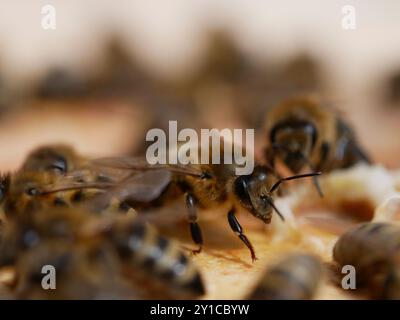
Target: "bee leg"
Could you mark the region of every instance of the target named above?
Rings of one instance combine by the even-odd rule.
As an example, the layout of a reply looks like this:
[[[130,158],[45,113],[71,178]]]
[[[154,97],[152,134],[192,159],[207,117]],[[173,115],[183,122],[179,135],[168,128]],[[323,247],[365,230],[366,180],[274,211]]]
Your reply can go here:
[[[234,232],[242,241],[248,248],[250,251],[253,264],[257,258],[253,247],[251,243],[247,237],[243,232],[243,229],[240,224],[235,215],[235,208],[232,208],[228,213],[227,218],[228,216],[228,221],[231,228]]]
[[[196,205],[196,200],[195,198],[192,194],[188,193],[186,195],[186,204],[188,211],[188,215],[191,235],[193,242],[199,246],[200,247],[196,250],[192,250],[192,254],[197,254],[201,252],[203,243],[203,239],[201,230],[199,225],[197,221],[198,217]]]

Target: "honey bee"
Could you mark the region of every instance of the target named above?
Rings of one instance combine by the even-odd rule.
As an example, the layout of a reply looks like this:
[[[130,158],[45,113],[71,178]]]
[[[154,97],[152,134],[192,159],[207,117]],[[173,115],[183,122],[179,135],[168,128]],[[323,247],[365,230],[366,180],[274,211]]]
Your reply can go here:
[[[102,168],[100,172],[89,160],[80,155],[71,147],[67,145],[47,145],[36,149],[29,154],[22,166],[16,173],[0,176],[0,204],[3,204],[5,215],[9,217],[25,213],[29,214],[40,209],[48,207],[75,207],[84,205],[86,209],[102,214],[119,212],[128,213],[134,213],[133,208],[123,200],[127,191],[131,198],[138,200],[148,200],[150,196],[157,197],[171,174],[167,172],[155,172],[139,173],[135,175],[118,170],[106,170]]]
[[[122,158],[106,158],[93,160],[96,165],[123,169],[130,171],[138,170],[147,171],[164,169],[173,173],[168,188],[176,188],[185,195],[190,232],[193,241],[199,248],[192,251],[194,254],[202,252],[203,240],[201,229],[198,223],[198,215],[197,208],[208,209],[218,206],[227,201],[233,204],[227,215],[228,223],[233,231],[248,248],[253,262],[257,259],[253,246],[245,234],[235,215],[237,206],[245,208],[254,216],[268,225],[271,221],[273,210],[284,220],[283,216],[274,204],[275,192],[284,181],[319,175],[319,173],[310,173],[283,178],[278,178],[273,170],[266,166],[256,166],[252,174],[237,176],[235,172],[236,164],[232,164],[170,165],[151,165],[141,159],[120,157]],[[161,194],[168,194],[167,190]]]
[[[66,69],[56,67],[58,68],[53,68],[47,71],[43,79],[38,83],[34,86],[36,87],[32,93],[35,98],[46,100],[71,100],[81,98],[87,96],[89,93],[89,85],[88,80]]]
[[[84,166],[86,162],[84,157],[78,154],[71,146],[64,144],[57,144],[53,145],[47,145],[39,147],[30,152],[22,165],[21,170],[28,171],[53,171],[60,174],[65,174],[71,171],[75,171]]]
[[[37,148],[30,152],[26,158],[19,171],[52,172],[59,175],[71,175],[70,178],[74,177],[77,182],[108,182],[117,181],[125,177],[121,171],[112,170],[105,171],[104,167],[100,173],[91,163],[90,160],[77,152],[72,146],[65,144],[55,144],[51,145],[45,145]]]
[[[323,266],[320,260],[311,255],[305,254],[291,254],[273,267],[267,269],[263,275],[261,280],[253,291],[249,294],[248,299],[261,300],[305,300],[312,299],[316,292],[323,278]]]
[[[140,298],[150,295],[162,298],[193,297],[204,294],[204,287],[200,273],[192,261],[185,256],[177,243],[161,236],[151,227],[132,217],[126,216],[100,217],[79,209],[58,208],[50,210],[42,210],[38,215],[21,217],[9,225],[0,249],[0,266],[14,265],[17,273],[17,282],[14,292],[17,298],[90,299],[103,297]],[[46,265],[55,266],[57,278],[57,290],[43,290],[41,284],[43,277],[42,268]],[[156,292],[147,292],[155,287]]]
[[[140,173],[120,181],[113,182],[76,180],[76,176],[61,176],[53,172],[20,171],[13,175],[9,175],[4,178],[2,183],[3,189],[3,206],[5,214],[7,218],[12,218],[16,216],[27,214],[32,214],[37,211],[45,208],[60,207],[75,207],[84,206],[89,210],[102,214],[113,213],[117,210],[121,212],[128,212],[132,209],[125,201],[126,196],[139,200],[147,200],[158,196],[170,178],[170,173],[165,171],[161,172],[157,171]]]
[[[400,230],[399,226],[386,223],[365,223],[342,235],[334,246],[333,255],[334,260],[340,265],[351,265],[355,267],[357,274],[356,280],[358,285],[374,287],[373,293],[380,298],[391,298],[400,294],[399,287],[400,281],[398,272],[400,265],[399,255],[400,241]]]
[[[336,169],[350,167],[360,162],[370,163],[369,158],[360,146],[351,127],[340,117],[312,97],[305,96],[289,99],[278,105],[268,113],[266,121],[266,128],[268,143],[265,156],[274,168],[277,158],[296,175],[305,168],[318,171],[327,172]],[[322,197],[322,191],[315,176],[314,182],[319,193]]]
[[[9,175],[4,178],[2,183],[3,187],[3,206],[4,212],[7,218],[24,214],[30,214],[42,208],[65,206],[72,205],[82,199],[81,190],[76,188],[76,191],[69,193],[65,192],[60,189],[54,190],[55,186],[63,187],[63,178],[51,172],[20,171],[12,175]],[[68,182],[68,186],[72,186],[74,182]]]

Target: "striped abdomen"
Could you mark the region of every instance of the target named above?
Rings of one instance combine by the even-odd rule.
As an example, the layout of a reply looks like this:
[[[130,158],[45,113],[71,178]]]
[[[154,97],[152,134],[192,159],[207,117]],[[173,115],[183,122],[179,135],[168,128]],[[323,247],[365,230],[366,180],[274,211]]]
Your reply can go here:
[[[177,297],[178,296],[198,296],[204,294],[204,286],[199,271],[192,261],[188,259],[176,242],[159,235],[154,229],[147,225],[138,221],[134,221],[127,224],[116,225],[112,232],[112,241],[127,271],[127,275],[137,279],[138,274],[147,282],[151,284],[152,281],[158,282],[167,292],[167,296]]]
[[[310,299],[314,296],[323,276],[323,268],[321,263],[316,257],[305,254],[294,254],[289,256],[271,268],[267,269],[261,280],[253,292],[249,295],[248,299],[269,300],[300,300]]]

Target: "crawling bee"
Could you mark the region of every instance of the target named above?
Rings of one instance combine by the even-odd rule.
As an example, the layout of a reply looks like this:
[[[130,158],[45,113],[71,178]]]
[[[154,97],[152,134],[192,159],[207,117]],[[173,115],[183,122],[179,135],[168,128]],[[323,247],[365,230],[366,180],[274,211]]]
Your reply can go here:
[[[9,225],[0,249],[0,266],[14,265],[17,272],[17,283],[14,291],[18,298],[89,299],[103,297],[142,297],[154,293],[146,291],[156,288],[155,294],[163,298],[190,297],[198,296],[204,293],[204,286],[199,272],[194,264],[182,252],[176,242],[160,236],[154,229],[132,217],[126,216],[100,217],[83,210],[65,208],[59,208],[50,210],[43,210],[38,215],[21,217]],[[57,290],[43,290],[41,283],[43,277],[42,269],[46,264],[56,267],[57,283]]]
[[[12,218],[19,215],[26,214],[30,214],[42,208],[66,206],[72,206],[80,201],[88,194],[82,192],[82,187],[78,187],[77,183],[70,181],[66,181],[60,176],[51,172],[20,171],[12,175],[6,175],[2,181],[3,195],[2,199],[4,212],[7,218]],[[91,184],[84,184],[86,188],[98,186],[93,183]],[[74,191],[68,192],[68,188]]]
[[[323,266],[320,260],[312,255],[304,254],[292,254],[287,257],[274,266],[266,270],[256,288],[249,294],[248,299],[261,300],[305,300],[312,299],[316,292],[323,278]]]
[[[26,158],[19,171],[48,172],[52,172],[59,175],[66,175],[71,174],[77,182],[110,182],[119,180],[126,177],[123,172],[114,170],[105,171],[103,167],[101,172],[99,172],[96,167],[91,164],[90,160],[77,152],[72,146],[65,144],[56,144],[52,145],[45,145],[37,148],[31,151]]]
[[[66,145],[48,145],[36,149],[28,155],[20,170],[13,174],[7,174],[0,177],[0,201],[3,205],[5,213],[8,217],[25,213],[31,213],[41,208],[66,206],[73,207],[85,205],[86,209],[98,212],[103,214],[116,211],[125,212],[133,212],[132,208],[123,199],[126,192],[132,197],[139,200],[158,195],[171,174],[164,172],[160,173],[156,172],[141,173],[134,176],[120,170],[106,170],[102,168],[100,172],[89,160],[76,153],[74,149]],[[104,192],[112,187],[113,191]]]
[[[289,99],[274,108],[267,114],[266,128],[268,143],[265,156],[274,168],[275,162],[279,158],[295,175],[305,168],[325,172],[337,169],[350,167],[360,162],[370,163],[369,158],[359,145],[353,131],[347,123],[336,114],[311,97],[306,96]],[[314,177],[314,182],[321,197],[323,195],[316,177]]]
[[[0,178],[0,203],[5,203],[5,210],[8,214],[21,212],[29,208],[32,212],[39,204],[39,187],[43,187],[50,184],[56,185],[57,181],[61,182],[61,176],[66,175],[68,171],[81,169],[86,161],[83,157],[77,154],[73,148],[67,145],[47,145],[38,148],[30,152],[19,170],[12,174],[3,174]],[[65,194],[60,193],[57,195],[48,193],[46,197],[40,197],[40,200],[45,200],[42,204],[51,203],[56,206],[66,205]],[[80,190],[76,190],[77,192],[69,198],[73,202],[81,201],[84,197],[84,193]],[[96,181],[88,171],[85,174],[85,179],[82,179],[82,174],[76,179],[77,181],[88,180]],[[86,194],[91,192],[87,189]]]
[[[395,294],[399,297],[400,291],[398,291],[400,281],[398,271],[400,267],[400,227],[398,226],[386,223],[365,223],[357,227],[342,235],[334,246],[333,255],[334,260],[340,265],[351,265],[355,267],[357,274],[356,280],[358,285],[375,287],[373,291],[378,297],[385,298],[392,298]]]
[[[128,212],[132,209],[125,201],[127,195],[134,199],[146,201],[148,198],[157,197],[169,181],[170,177],[169,172],[159,172],[159,171],[139,173],[122,180],[110,182],[81,180],[80,177],[77,181],[75,176],[61,176],[53,172],[20,171],[13,175],[8,175],[4,177],[1,184],[4,190],[2,199],[4,211],[7,218],[12,218],[19,215],[32,214],[40,209],[59,207],[74,207],[85,206],[87,210],[101,214],[114,213],[115,211]]]
[[[227,219],[232,230],[249,249],[253,262],[257,259],[253,246],[245,234],[235,215],[236,207],[240,206],[246,209],[254,216],[267,224],[271,221],[273,211],[274,209],[283,221],[284,218],[274,204],[275,192],[282,182],[290,180],[317,175],[320,173],[311,173],[282,178],[278,178],[271,168],[264,166],[257,166],[252,174],[237,176],[235,172],[236,164],[168,165],[151,165],[139,159],[131,158],[104,158],[93,161],[96,165],[134,171],[147,171],[164,169],[173,173],[168,188],[178,187],[179,191],[185,194],[190,231],[192,239],[198,247],[193,253],[201,253],[203,242],[202,232],[198,223],[198,217],[197,208],[206,209],[218,206],[227,201],[233,204],[227,215]],[[162,194],[169,194],[165,190]]]

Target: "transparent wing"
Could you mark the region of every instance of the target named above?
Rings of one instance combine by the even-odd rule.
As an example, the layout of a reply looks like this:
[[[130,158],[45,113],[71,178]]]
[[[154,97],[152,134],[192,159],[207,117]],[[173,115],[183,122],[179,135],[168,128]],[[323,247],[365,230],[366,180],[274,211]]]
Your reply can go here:
[[[107,158],[103,158],[95,159],[91,161],[95,166],[109,167],[128,170],[139,171],[157,170],[164,169],[168,170],[175,173],[187,175],[191,175],[201,177],[205,174],[199,168],[192,165],[168,164],[149,164],[145,159],[141,158],[119,157],[109,157]]]
[[[148,171],[134,173],[118,181],[96,181],[94,182],[76,181],[76,176],[66,176],[58,182],[54,184],[43,186],[39,189],[40,194],[46,194],[70,190],[89,189],[98,189],[104,191],[104,198],[115,198],[121,201],[128,199],[147,202],[156,199],[162,192],[170,182],[172,175],[170,171],[166,170],[154,170]]]
[[[167,170],[156,170],[152,171],[139,172],[118,183],[106,193],[110,198],[116,198],[122,201],[128,199],[147,202],[151,201],[159,197],[171,181],[172,173]]]
[[[130,200],[144,202],[149,202],[158,198],[166,188],[171,181],[172,173],[167,170],[158,170],[156,171],[150,171],[140,172],[129,177],[115,184],[104,192],[96,196],[91,200],[87,202],[87,206],[96,211],[106,207],[115,199],[122,202],[128,199]]]

